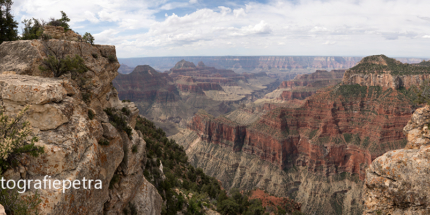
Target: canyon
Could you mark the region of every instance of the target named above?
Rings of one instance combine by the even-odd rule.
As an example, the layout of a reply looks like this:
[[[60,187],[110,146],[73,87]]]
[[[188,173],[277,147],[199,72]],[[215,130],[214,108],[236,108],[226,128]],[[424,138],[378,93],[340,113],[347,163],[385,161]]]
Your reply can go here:
[[[370,166],[373,160],[388,151],[405,147],[407,140],[402,131],[417,106],[412,101],[414,97],[409,84],[405,84],[400,88],[393,87],[395,79],[391,79],[385,84],[379,82],[369,85],[359,79],[350,79],[356,68],[369,64],[375,67],[386,63],[384,56],[371,56],[363,59],[357,66],[345,71],[342,82],[338,84],[343,72],[337,71],[331,72],[333,86],[318,89],[316,93],[294,105],[288,102],[275,104],[266,103],[258,105],[250,103],[227,114],[216,117],[203,110],[199,111],[187,124],[187,128],[172,137],[185,148],[190,161],[194,166],[202,168],[207,174],[220,180],[226,189],[236,188],[250,190],[256,187],[282,197],[289,197],[302,204],[302,211],[308,214],[362,214],[365,209],[361,203],[364,181],[366,177],[366,168]],[[413,83],[421,82],[428,72],[426,66],[398,63],[406,72],[420,66],[422,75],[410,78],[411,74],[402,74],[402,80],[419,80]],[[282,82],[280,88],[292,88],[310,84],[298,77],[293,82]],[[325,76],[330,72],[318,72],[312,77]],[[368,74],[372,75],[378,71],[368,70]],[[387,74],[396,72],[386,69]],[[324,84],[331,83],[323,80]]]
[[[265,95],[263,100],[258,102],[267,102],[271,100],[277,100],[288,101],[296,99],[302,100],[310,96],[315,94],[319,89],[338,84],[342,81],[343,75],[346,70],[333,70],[329,72],[322,70],[316,70],[314,73],[298,75],[293,79],[287,81],[283,81],[277,89],[272,92]]]
[[[133,101],[139,109],[142,115],[153,121],[169,135],[176,134],[181,127],[185,127],[186,123],[199,109],[203,109],[216,116],[230,112],[245,104],[256,100],[276,88],[279,84],[278,80],[270,77],[263,73],[250,74],[248,73],[238,74],[231,70],[219,69],[206,66],[203,62],[199,62],[196,67],[192,62],[181,60],[172,68],[166,72],[160,73],[148,65],[138,66],[129,74],[119,74],[112,83],[117,90],[121,99]]]

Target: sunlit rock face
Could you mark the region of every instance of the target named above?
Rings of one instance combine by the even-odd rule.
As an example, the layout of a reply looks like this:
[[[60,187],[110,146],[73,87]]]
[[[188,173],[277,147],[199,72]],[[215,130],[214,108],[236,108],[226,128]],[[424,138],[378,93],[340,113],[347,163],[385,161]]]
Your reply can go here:
[[[410,120],[404,129],[408,142],[405,148],[388,152],[374,160],[366,172],[366,177],[364,189],[364,196],[365,214],[391,214],[395,215],[399,214],[426,214],[429,212],[428,208],[430,204],[428,197],[430,189],[427,181],[429,177],[428,169],[430,154],[429,137],[430,109],[428,105],[415,111]]]
[[[13,168],[2,174],[8,179],[41,180],[48,174],[51,180],[81,180],[93,180],[92,189],[66,189],[63,194],[63,189],[37,189],[41,199],[40,214],[117,214],[132,201],[137,205],[141,213],[160,214],[162,198],[144,178],[143,171],[146,158],[145,141],[141,138],[141,134],[133,129],[130,137],[123,131],[118,130],[109,123],[108,117],[103,110],[107,108],[121,109],[125,107],[131,112],[126,120],[129,127],[134,127],[138,111],[133,102],[121,102],[111,82],[116,77],[119,63],[108,61],[108,55],[116,59],[115,46],[91,45],[83,43],[51,39],[47,41],[34,40],[26,41],[4,42],[0,46],[0,101],[7,114],[15,114],[25,106],[30,105],[25,117],[31,124],[34,134],[40,138],[36,145],[44,146],[45,153],[36,158],[27,156],[23,157],[17,173]],[[39,71],[39,66],[46,55],[44,50],[46,46],[60,50],[66,50],[68,55],[81,57],[89,70],[79,76],[89,81],[85,102],[83,93],[77,81],[66,74],[57,78],[51,73]],[[119,175],[120,179],[110,190],[109,184],[114,175]],[[37,190],[33,187],[22,195],[33,195]],[[95,189],[95,180],[101,180],[101,189]],[[134,145],[138,147],[136,153],[128,153]],[[103,139],[110,144],[101,146],[98,142]],[[90,119],[89,111],[93,112],[94,118]],[[61,188],[67,185],[61,183]]]

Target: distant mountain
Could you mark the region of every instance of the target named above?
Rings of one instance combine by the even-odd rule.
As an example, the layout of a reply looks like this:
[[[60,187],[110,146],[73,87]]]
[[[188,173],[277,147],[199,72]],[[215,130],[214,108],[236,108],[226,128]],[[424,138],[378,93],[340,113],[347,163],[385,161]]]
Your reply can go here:
[[[266,75],[265,73],[248,73],[238,74],[231,70],[221,69],[205,66],[204,62],[199,62],[196,67],[194,63],[180,59],[168,72],[159,72],[147,65],[138,66],[129,74],[120,74],[114,79],[113,83],[118,92],[119,97],[123,100],[129,100],[135,102],[143,116],[153,121],[170,135],[177,133],[181,124],[185,125],[187,120],[191,118],[199,109],[203,109],[216,116],[232,111],[241,105],[255,100],[262,97],[267,93],[272,91],[279,85],[279,81]]]

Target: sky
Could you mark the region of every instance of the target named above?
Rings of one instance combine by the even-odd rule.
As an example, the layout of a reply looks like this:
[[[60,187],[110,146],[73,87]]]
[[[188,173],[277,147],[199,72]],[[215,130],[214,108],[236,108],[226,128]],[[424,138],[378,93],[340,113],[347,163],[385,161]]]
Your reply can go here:
[[[14,0],[12,12],[18,22],[34,17],[39,19],[60,18],[63,10],[71,20],[70,25],[72,29],[82,35],[87,31],[94,36],[96,44],[116,45],[117,56],[121,58],[165,56],[249,56],[271,55],[306,56],[364,56],[382,54],[392,57],[413,57],[430,58],[430,0],[260,0],[256,1],[248,0],[227,1],[223,0]]]

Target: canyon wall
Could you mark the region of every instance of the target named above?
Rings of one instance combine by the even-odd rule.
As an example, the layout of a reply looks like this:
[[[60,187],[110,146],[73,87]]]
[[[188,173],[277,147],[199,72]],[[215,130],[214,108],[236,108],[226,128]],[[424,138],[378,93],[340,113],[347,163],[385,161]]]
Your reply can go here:
[[[118,94],[111,83],[117,74],[119,63],[108,60],[108,56],[116,56],[115,47],[52,39],[47,41],[32,40],[5,42],[0,45],[0,101],[8,115],[17,113],[26,105],[31,105],[25,118],[30,122],[33,134],[39,137],[38,146],[43,146],[45,153],[38,157],[24,155],[19,162],[19,168],[8,170],[2,174],[6,179],[41,180],[46,175],[50,175],[49,184],[54,180],[83,180],[83,178],[102,181],[102,189],[72,189],[51,189],[47,187],[40,189],[33,186],[22,195],[31,196],[37,191],[42,201],[39,214],[120,214],[130,202],[138,208],[138,213],[161,214],[162,199],[153,185],[147,182],[143,174],[146,161],[146,145],[141,133],[133,129],[139,111],[132,102],[121,102],[118,98]],[[47,48],[61,51],[70,56],[80,55],[88,70],[75,78],[68,73],[53,79],[53,73],[40,71],[39,66],[46,57]],[[130,133],[117,129],[110,123],[108,115],[103,111],[107,108],[118,109],[128,109],[130,113],[125,119],[127,125],[131,127]],[[114,177],[118,179],[117,183],[110,184]],[[108,144],[102,145],[98,143],[103,140]],[[132,148],[136,148],[135,153],[130,153]],[[68,185],[60,184],[61,188]]]
[[[388,151],[405,147],[407,140],[402,131],[415,109],[410,89],[399,90],[384,86],[371,86],[350,83],[337,85],[319,89],[317,93],[307,98],[300,107],[282,107],[282,105],[265,105],[258,109],[249,107],[238,109],[226,116],[214,117],[202,111],[196,114],[188,124],[188,128],[173,137],[185,148],[192,164],[203,169],[206,173],[219,179],[227,189],[235,187],[246,190],[257,187],[280,196],[287,196],[302,204],[302,211],[311,214],[362,214],[365,209],[361,202],[363,194],[362,187],[367,176],[366,170],[376,158]],[[294,87],[294,84],[283,83],[285,87]]]
[[[137,58],[119,59],[121,63],[125,64],[132,67],[145,64],[152,65],[157,69],[159,69],[163,71],[172,68],[179,61],[183,59],[197,64],[202,60],[206,65],[222,69],[244,68],[248,70],[252,70],[256,68],[264,68],[268,69],[273,68],[285,69],[306,68],[310,67],[317,69],[342,68],[346,69],[355,66],[361,59],[361,57],[341,57],[319,56],[226,56],[200,57],[188,57],[157,57]]]
[[[264,99],[272,99],[284,101],[290,101],[296,99],[303,100],[310,96],[315,94],[320,89],[326,87],[335,85],[341,82],[345,70],[333,70],[329,72],[322,70],[317,70],[316,72],[308,74],[297,75],[293,80],[284,81],[280,84],[278,88],[272,92],[265,95]]]
[[[113,83],[119,93],[121,99],[129,100],[135,102],[139,109],[141,114],[156,123],[166,131],[168,135],[176,134],[180,128],[185,126],[187,120],[189,120],[199,109],[203,109],[216,116],[232,111],[241,105],[259,98],[274,88],[279,84],[278,80],[268,77],[265,73],[251,74],[238,74],[231,70],[223,70],[205,66],[204,62],[199,62],[198,66],[191,62],[181,60],[172,68],[167,72],[162,73],[158,72],[148,65],[136,67],[132,73],[128,74],[119,74]]]

